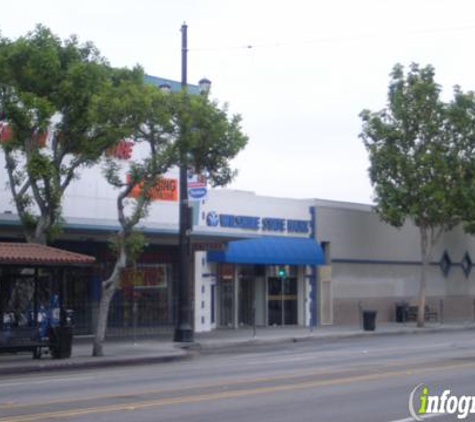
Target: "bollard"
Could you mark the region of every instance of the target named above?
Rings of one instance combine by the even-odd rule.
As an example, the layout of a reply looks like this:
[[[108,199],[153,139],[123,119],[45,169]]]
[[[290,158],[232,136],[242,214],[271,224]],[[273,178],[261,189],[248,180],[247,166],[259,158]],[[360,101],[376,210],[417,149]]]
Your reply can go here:
[[[361,330],[363,327],[363,310],[362,301],[358,301],[358,309],[359,319],[359,323]]]
[[[440,299],[439,304],[439,316],[440,324],[443,324],[444,310],[444,303],[443,299]]]
[[[310,333],[313,333],[314,329],[314,319],[313,314],[311,309],[311,305],[309,308],[309,303],[311,303],[311,302],[307,297],[306,301],[306,305],[307,309],[310,309],[310,314],[309,325]]]
[[[137,346],[137,329],[138,309],[138,304],[134,295],[132,310],[133,316],[133,342],[134,346]]]
[[[253,323],[253,338],[256,338],[257,333],[256,332],[256,302],[254,299],[252,307]]]

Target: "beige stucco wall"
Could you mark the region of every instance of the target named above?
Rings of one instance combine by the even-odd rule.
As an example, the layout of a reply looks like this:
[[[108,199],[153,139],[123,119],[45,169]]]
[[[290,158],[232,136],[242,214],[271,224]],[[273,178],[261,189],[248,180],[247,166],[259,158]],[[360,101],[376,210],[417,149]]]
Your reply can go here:
[[[411,222],[407,222],[401,229],[394,228],[380,220],[378,215],[368,206],[354,204],[317,202],[316,219],[316,231],[319,242],[330,242],[332,273],[334,316],[334,324],[350,324],[359,323],[359,307],[377,309],[379,321],[395,321],[395,303],[402,300],[415,301],[418,294],[420,275],[420,260],[419,231]],[[467,278],[460,265],[467,251],[475,264],[475,241],[473,236],[466,235],[460,226],[448,233],[444,234],[434,249],[428,274],[427,293],[427,304],[438,312],[443,300],[443,316],[445,321],[456,320],[473,320],[475,305],[475,267]],[[439,263],[445,251],[449,254],[452,264],[447,276],[442,273]]]

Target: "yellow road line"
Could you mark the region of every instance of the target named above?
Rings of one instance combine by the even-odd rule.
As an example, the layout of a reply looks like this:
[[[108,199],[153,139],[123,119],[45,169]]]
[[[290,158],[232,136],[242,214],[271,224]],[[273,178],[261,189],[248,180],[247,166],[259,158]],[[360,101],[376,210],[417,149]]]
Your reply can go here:
[[[256,388],[248,390],[242,390],[214,393],[202,395],[189,396],[140,402],[125,404],[96,407],[63,411],[46,412],[38,414],[14,416],[0,419],[0,422],[27,422],[36,421],[47,418],[60,418],[78,416],[94,413],[103,413],[128,410],[135,410],[168,405],[190,403],[246,396],[265,393],[280,392],[313,387],[340,384],[348,382],[375,380],[384,377],[395,375],[407,375],[411,372],[395,373],[365,375],[331,380],[316,381],[301,383],[277,386]]]
[[[85,396],[76,398],[72,397],[47,401],[22,403],[14,402],[7,402],[0,405],[0,410],[7,410],[23,408],[28,408],[36,406],[44,406],[68,403],[81,403],[96,400],[119,399],[126,399],[130,397],[135,397],[139,395],[148,395],[168,393],[183,393],[184,391],[225,386],[232,386],[246,384],[269,382],[297,378],[301,376],[328,375],[351,371],[356,369],[360,370],[363,365],[359,364],[342,367],[327,369],[321,369],[310,371],[306,369],[269,377],[259,377],[224,379],[212,382],[197,384],[196,385],[190,384],[176,388],[168,388],[152,389],[136,390],[132,393],[119,393]],[[378,370],[402,365],[401,362],[394,362],[369,369]],[[414,365],[426,363],[426,359],[414,360],[410,363]]]
[[[295,371],[287,374],[277,375],[270,377],[238,378],[240,379],[223,379],[218,381],[193,385],[182,386],[178,388],[168,388],[141,390],[136,390],[132,393],[115,394],[93,395],[84,397],[59,399],[55,400],[47,401],[24,403],[7,403],[0,405],[0,410],[21,408],[68,403],[75,403],[95,400],[128,398],[129,397],[135,397],[139,395],[144,395],[168,393],[182,393],[187,390],[192,390],[225,386],[247,384],[276,381],[296,378],[300,376],[327,375],[336,374],[362,368],[360,366],[328,370],[316,370],[312,371],[306,370]]]
[[[330,380],[311,381],[284,385],[253,388],[255,389],[229,391],[223,392],[154,400],[145,401],[126,404],[119,404],[61,411],[56,411],[25,415],[13,416],[4,418],[0,418],[0,422],[33,422],[48,418],[54,419],[81,416],[89,414],[114,412],[128,410],[135,410],[168,405],[184,404],[241,397],[253,395],[288,391],[318,387],[323,386],[329,386],[356,382],[373,381],[393,376],[412,375],[416,373],[421,373],[440,370],[458,369],[475,366],[475,362],[470,363],[441,366],[410,370],[394,371],[364,375],[353,376]]]

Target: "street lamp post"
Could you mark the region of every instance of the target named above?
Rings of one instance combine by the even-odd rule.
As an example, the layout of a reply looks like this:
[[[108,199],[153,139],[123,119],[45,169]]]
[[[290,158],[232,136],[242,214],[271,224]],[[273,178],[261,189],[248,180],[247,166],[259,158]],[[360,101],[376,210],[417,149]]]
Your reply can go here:
[[[193,342],[192,314],[189,263],[190,258],[189,249],[189,232],[192,222],[190,216],[190,211],[188,201],[187,172],[188,170],[187,153],[182,141],[181,145],[180,158],[179,177],[180,181],[179,198],[179,271],[178,294],[178,319],[174,337],[175,342]],[[183,24],[181,28],[182,38],[181,88],[184,92],[187,88],[187,25]]]
[[[192,228],[192,209],[189,205],[188,196],[188,152],[183,142],[181,141],[179,175],[180,181],[179,194],[180,192],[179,205],[179,271],[178,294],[178,320],[174,335],[174,342],[192,342],[194,337],[192,323],[192,305],[191,290],[190,267],[190,236]],[[182,91],[187,91],[187,25],[183,24],[181,28],[182,38],[182,48],[181,87]],[[209,91],[211,83],[208,79],[204,78],[199,81],[200,92],[206,95]],[[183,137],[184,133],[179,135]]]

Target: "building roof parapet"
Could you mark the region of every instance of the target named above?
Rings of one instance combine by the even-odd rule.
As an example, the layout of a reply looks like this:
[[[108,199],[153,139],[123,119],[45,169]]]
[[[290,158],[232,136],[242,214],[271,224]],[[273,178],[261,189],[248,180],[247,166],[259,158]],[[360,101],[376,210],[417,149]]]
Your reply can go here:
[[[372,212],[374,211],[374,205],[359,203],[348,202],[331,200],[318,199],[314,199],[314,205],[318,207],[327,208],[333,208],[351,210],[357,211]]]

